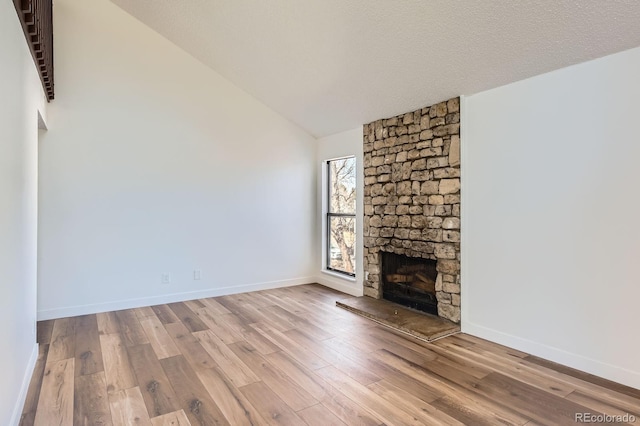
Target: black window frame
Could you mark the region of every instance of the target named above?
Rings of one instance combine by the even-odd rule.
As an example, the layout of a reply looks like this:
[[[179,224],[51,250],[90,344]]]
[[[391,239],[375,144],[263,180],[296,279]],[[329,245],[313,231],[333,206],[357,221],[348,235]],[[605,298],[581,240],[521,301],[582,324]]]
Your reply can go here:
[[[336,217],[348,217],[353,218],[354,224],[354,238],[356,235],[356,227],[357,221],[356,216],[356,212],[352,213],[336,213],[331,211],[331,190],[332,186],[331,175],[331,162],[353,158],[357,166],[357,160],[355,156],[346,156],[344,157],[326,160],[326,192],[325,196],[326,203],[325,226],[326,226],[325,243],[325,266],[326,270],[355,278],[355,273],[356,265],[354,261],[354,269],[353,273],[331,267],[331,218]],[[356,247],[354,247],[354,255],[355,253]]]

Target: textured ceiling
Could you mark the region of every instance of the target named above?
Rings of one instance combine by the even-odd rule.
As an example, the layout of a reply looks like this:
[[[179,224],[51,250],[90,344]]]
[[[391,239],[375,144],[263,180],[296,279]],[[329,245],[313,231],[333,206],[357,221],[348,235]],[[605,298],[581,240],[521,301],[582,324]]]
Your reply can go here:
[[[352,128],[367,122],[412,110],[462,94],[468,95],[549,71],[640,45],[640,0],[550,0],[528,1],[498,0],[193,0],[111,0],[116,4],[270,107],[316,136],[323,136]]]

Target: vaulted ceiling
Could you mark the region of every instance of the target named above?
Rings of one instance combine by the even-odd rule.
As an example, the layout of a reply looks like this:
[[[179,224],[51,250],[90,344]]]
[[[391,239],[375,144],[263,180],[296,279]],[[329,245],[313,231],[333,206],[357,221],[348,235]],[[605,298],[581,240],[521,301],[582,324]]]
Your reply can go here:
[[[316,136],[325,136],[375,120],[408,111],[462,94],[467,95],[640,45],[640,2],[636,0],[549,0],[527,1],[498,0],[121,0],[111,1],[273,109]]]

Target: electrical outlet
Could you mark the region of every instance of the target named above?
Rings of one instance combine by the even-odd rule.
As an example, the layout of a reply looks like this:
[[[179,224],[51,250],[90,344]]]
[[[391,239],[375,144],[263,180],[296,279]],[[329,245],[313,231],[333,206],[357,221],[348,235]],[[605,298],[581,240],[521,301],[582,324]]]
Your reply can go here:
[[[201,274],[202,276],[201,270],[197,269],[193,271],[193,280],[201,280]]]
[[[171,274],[169,273],[162,273],[161,276],[161,284],[169,284],[171,281]]]

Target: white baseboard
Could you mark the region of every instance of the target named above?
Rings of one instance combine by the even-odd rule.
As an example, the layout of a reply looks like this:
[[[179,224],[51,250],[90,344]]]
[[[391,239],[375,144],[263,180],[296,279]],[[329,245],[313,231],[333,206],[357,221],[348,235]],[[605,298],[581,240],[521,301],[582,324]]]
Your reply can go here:
[[[16,402],[14,408],[10,423],[13,426],[18,426],[21,417],[29,386],[38,357],[39,353],[39,345],[35,343],[26,369],[24,375],[20,391]]]
[[[322,285],[347,294],[354,296],[363,296],[363,286],[361,285],[358,286],[356,282],[351,280],[347,281],[327,274],[321,274],[314,278],[317,283]]]
[[[37,314],[39,321],[90,314],[149,306],[212,297],[278,288],[298,285],[312,283],[316,281],[316,277],[302,277],[300,278],[242,285],[238,286],[217,288],[188,292],[175,293],[163,295],[92,304],[64,307],[52,309],[39,310]]]
[[[467,320],[462,322],[462,332],[497,343],[579,370],[625,385],[635,388],[640,389],[640,372],[636,371],[632,371],[621,367],[609,364],[537,342],[515,336],[471,323]]]

